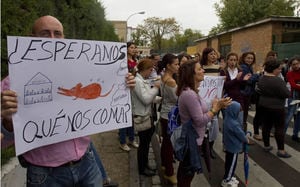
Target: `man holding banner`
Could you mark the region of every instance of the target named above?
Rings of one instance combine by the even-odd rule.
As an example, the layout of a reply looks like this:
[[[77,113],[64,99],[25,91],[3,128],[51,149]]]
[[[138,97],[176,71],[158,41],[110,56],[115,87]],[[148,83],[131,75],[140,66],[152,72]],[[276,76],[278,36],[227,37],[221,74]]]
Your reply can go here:
[[[42,186],[46,187],[59,186],[63,187],[72,186],[101,186],[102,182],[101,174],[95,161],[94,156],[89,145],[92,142],[88,136],[84,136],[40,147],[39,147],[26,152],[22,154],[22,157],[25,161],[27,169],[27,186]],[[16,113],[18,109],[17,95],[15,91],[9,90],[9,84],[7,90],[5,90],[2,85],[1,100],[1,116],[2,124],[1,128],[5,139],[13,136],[13,128],[12,115]],[[64,38],[63,27],[60,21],[54,17],[50,16],[44,16],[37,19],[34,24],[32,30],[32,36],[36,37],[51,38],[58,38],[56,39]],[[132,88],[135,86],[135,82],[134,77],[130,74],[126,74],[126,86]],[[7,78],[4,82],[8,82]]]

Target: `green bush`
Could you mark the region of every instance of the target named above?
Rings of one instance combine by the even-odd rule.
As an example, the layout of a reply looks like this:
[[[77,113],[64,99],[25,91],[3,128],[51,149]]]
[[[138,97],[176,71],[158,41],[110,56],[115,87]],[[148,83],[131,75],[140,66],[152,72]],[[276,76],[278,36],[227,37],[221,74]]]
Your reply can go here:
[[[14,146],[11,146],[7,148],[1,150],[1,166],[2,166],[7,163],[10,159],[11,158],[15,156],[15,150]]]

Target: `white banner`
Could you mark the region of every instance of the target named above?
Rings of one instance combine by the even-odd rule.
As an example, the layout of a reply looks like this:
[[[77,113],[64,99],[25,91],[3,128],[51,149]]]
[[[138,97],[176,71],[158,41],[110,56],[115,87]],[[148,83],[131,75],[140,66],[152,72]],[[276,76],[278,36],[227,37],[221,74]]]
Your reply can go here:
[[[204,76],[204,80],[200,83],[199,91],[199,95],[208,103],[212,103],[210,102],[215,98],[220,98],[222,97],[223,87],[225,79],[225,77],[223,76]]]
[[[8,37],[9,76],[11,85],[10,89],[16,91],[18,96],[18,111],[13,117],[16,150],[16,154],[18,155],[35,148],[75,138],[111,130],[132,126],[132,119],[130,91],[125,84],[125,76],[128,72],[127,65],[127,49],[125,43],[80,40],[58,39],[54,39],[30,37]]]

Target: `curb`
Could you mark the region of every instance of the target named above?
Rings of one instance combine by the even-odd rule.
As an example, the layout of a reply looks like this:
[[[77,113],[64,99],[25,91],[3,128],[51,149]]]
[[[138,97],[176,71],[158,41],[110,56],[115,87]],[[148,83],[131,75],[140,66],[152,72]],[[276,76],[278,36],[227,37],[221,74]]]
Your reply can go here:
[[[1,187],[17,187],[15,186],[22,187],[26,187],[26,169],[21,167],[16,157],[14,157],[6,164],[2,166],[1,171]]]
[[[129,185],[130,183],[130,187],[140,187],[140,179],[138,171],[137,160],[137,149],[131,149],[131,151],[129,153],[129,169],[130,175],[129,173],[130,178]]]
[[[16,168],[19,164],[17,157],[14,157],[10,159],[9,162],[2,166],[1,167],[1,180],[4,179],[2,178]]]

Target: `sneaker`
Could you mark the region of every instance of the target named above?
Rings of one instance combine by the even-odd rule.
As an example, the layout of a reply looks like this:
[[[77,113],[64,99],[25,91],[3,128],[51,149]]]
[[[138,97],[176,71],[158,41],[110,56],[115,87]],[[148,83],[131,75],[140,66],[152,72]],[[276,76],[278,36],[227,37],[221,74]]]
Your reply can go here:
[[[163,175],[163,178],[167,180],[169,182],[174,185],[177,184],[177,179],[176,175],[169,176],[165,175]]]
[[[128,143],[135,148],[138,148],[139,146],[139,145],[136,141],[132,141]]]
[[[119,186],[118,183],[113,181],[109,178],[107,178],[107,179],[103,181],[103,187],[118,187]]]
[[[267,152],[271,151],[273,148],[273,146],[266,146],[268,147],[263,147],[264,151]]]
[[[125,151],[129,152],[130,151],[130,147],[126,144],[120,144],[120,148]]]
[[[239,184],[239,181],[235,178],[237,177],[232,177],[231,179],[234,183]]]
[[[141,175],[148,176],[146,177],[151,177],[157,174],[156,173],[156,172],[153,171],[146,168],[144,171],[139,173]]]
[[[300,103],[300,100],[294,100],[289,104],[291,105],[295,105]]]
[[[278,157],[285,158],[289,158],[292,156],[286,152],[283,153],[278,151],[277,154]]]
[[[226,180],[223,180],[221,184],[222,187],[238,187],[238,183],[237,183],[233,180],[231,179],[230,181],[226,182]]]
[[[255,134],[254,133],[253,138],[259,141],[263,140],[262,139],[262,138],[259,134]]]

